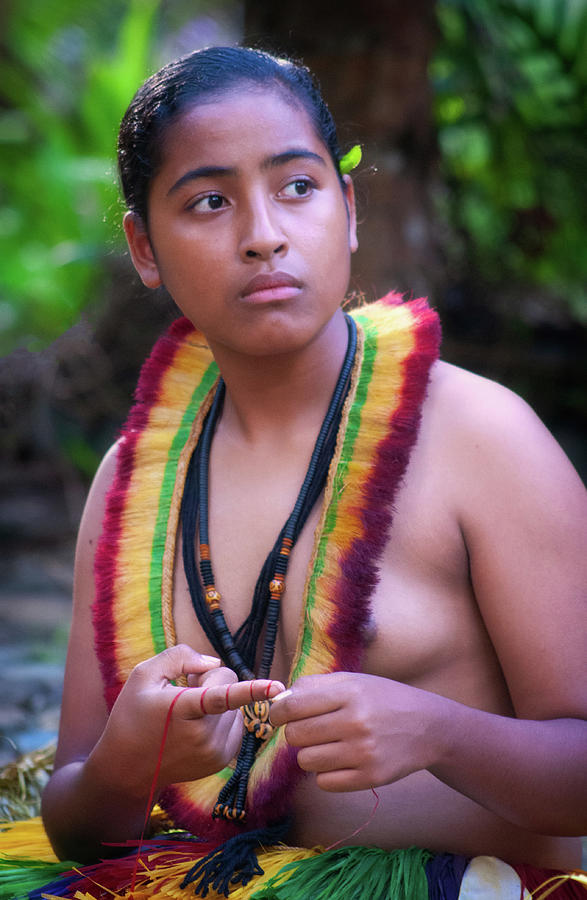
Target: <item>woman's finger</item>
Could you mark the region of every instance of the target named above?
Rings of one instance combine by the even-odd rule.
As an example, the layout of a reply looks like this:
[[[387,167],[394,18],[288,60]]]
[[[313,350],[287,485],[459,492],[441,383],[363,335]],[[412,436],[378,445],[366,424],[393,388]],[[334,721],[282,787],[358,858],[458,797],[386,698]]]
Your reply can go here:
[[[253,680],[255,681],[215,683],[211,673],[205,684],[197,688],[190,689],[183,694],[181,701],[182,714],[187,718],[199,718],[205,715],[219,715],[229,710],[236,710],[248,703],[271,698],[285,689],[280,682],[263,679]]]
[[[282,692],[273,702],[271,712],[271,722],[277,726],[290,722],[319,717],[333,712],[344,706],[345,698],[343,693],[330,690],[327,681],[328,675],[321,675],[322,681],[305,679],[303,687],[299,687],[297,682],[293,689]]]
[[[298,765],[305,771],[318,773],[346,769],[352,770],[354,761],[353,755],[342,742],[333,742],[305,748],[298,751],[297,756]]]
[[[317,773],[316,778],[316,784],[322,790],[329,792],[348,792],[352,791],[365,790],[374,786],[365,777],[361,771],[356,769],[339,769],[339,770]]]
[[[177,644],[146,660],[137,665],[133,671],[133,678],[139,682],[150,682],[155,684],[164,681],[173,681],[182,675],[201,674],[217,668],[221,665],[221,661],[216,657],[209,656],[199,653],[192,648],[185,644]]]
[[[299,748],[316,746],[346,739],[353,736],[353,730],[345,715],[343,709],[321,715],[297,720],[290,720],[285,726],[285,736],[288,743]],[[271,715],[271,724],[276,724],[274,715],[272,706]]]

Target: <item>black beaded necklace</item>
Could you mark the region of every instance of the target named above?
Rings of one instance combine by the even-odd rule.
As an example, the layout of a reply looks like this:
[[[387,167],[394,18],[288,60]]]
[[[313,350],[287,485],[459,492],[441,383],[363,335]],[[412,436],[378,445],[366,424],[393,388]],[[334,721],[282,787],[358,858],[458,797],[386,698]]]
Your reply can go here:
[[[261,634],[264,628],[263,643],[257,678],[269,678],[274,654],[282,595],[285,589],[285,577],[291,551],[324,486],[335,447],[345,399],[348,393],[357,344],[357,334],[354,320],[345,314],[348,331],[347,350],[329,406],[318,435],[303,483],[294,506],[262,568],[256,584],[250,613],[233,637],[228,627],[221,606],[221,597],[215,586],[208,535],[208,487],[210,450],[214,431],[222,409],[225,393],[224,381],[220,379],[212,404],[188,468],[182,504],[183,562],[193,606],[203,630],[223,662],[237,673],[240,681],[255,678],[255,662]],[[244,821],[248,778],[257,750],[272,733],[269,717],[269,702],[261,701],[243,708],[246,730],[233,774],[220,793],[212,816]],[[196,529],[198,533],[200,582],[196,561],[195,541]]]

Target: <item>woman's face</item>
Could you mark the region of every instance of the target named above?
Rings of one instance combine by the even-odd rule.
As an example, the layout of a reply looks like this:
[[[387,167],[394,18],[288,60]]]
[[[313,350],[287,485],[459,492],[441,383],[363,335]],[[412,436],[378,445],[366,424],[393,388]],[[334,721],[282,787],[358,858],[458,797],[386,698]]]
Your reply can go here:
[[[319,140],[304,109],[278,91],[254,89],[226,94],[188,111],[166,132],[162,164],[150,186],[148,235],[137,218],[127,213],[124,226],[135,265],[147,287],[165,286],[185,315],[204,333],[213,350],[220,345],[240,353],[258,355],[285,352],[303,347],[322,331],[344,299],[350,272],[350,255],[356,248],[354,196],[348,176],[343,190],[326,146]]]

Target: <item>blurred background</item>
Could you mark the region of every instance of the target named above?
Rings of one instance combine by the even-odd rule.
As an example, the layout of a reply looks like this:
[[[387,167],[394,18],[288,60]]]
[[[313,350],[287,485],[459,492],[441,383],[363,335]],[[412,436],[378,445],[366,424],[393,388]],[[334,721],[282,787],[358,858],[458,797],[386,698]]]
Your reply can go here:
[[[0,10],[0,735],[0,762],[45,743],[55,735],[69,617],[74,539],[89,481],[126,415],[141,362],[161,330],[177,313],[163,292],[146,292],[136,277],[124,248],[114,156],[118,123],[137,86],[148,74],[179,54],[211,44],[244,42],[302,58],[317,75],[337,121],[343,150],[360,141],[364,159],[355,174],[361,222],[351,287],[371,300],[390,289],[431,298],[444,324],[443,358],[507,384],[531,403],[555,434],[583,476],[587,475],[585,370],[587,318],[587,0],[361,0],[361,6],[312,0],[283,0],[279,3],[181,0],[4,0]]]

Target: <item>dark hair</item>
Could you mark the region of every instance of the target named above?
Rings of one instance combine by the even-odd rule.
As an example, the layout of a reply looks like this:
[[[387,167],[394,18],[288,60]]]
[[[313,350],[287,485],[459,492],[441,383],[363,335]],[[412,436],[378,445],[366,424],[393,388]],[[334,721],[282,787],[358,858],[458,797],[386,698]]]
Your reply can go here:
[[[339,176],[340,151],[334,121],[323,99],[316,81],[304,65],[290,59],[279,58],[261,50],[238,47],[211,47],[193,52],[170,63],[146,80],[136,93],[121,122],[118,144],[118,163],[122,189],[127,206],[147,223],[149,184],[161,163],[163,139],[167,129],[186,109],[200,101],[205,102],[213,95],[229,90],[238,84],[247,83],[264,88],[276,87],[288,93],[307,113],[318,136],[328,150]]]

